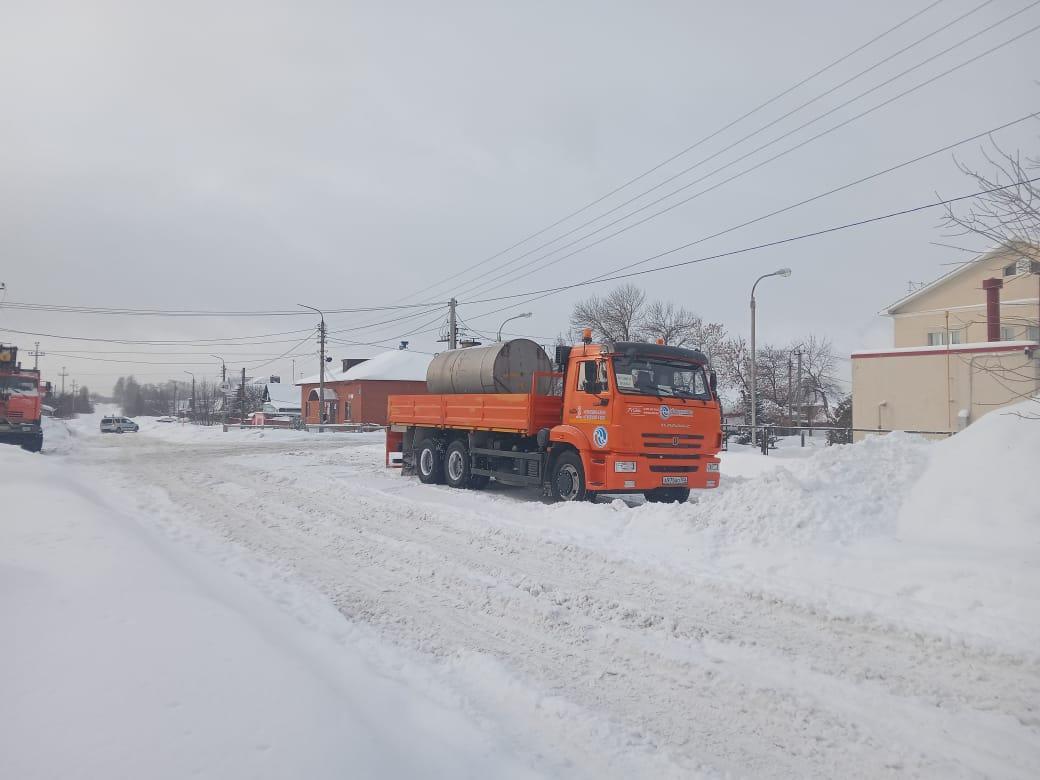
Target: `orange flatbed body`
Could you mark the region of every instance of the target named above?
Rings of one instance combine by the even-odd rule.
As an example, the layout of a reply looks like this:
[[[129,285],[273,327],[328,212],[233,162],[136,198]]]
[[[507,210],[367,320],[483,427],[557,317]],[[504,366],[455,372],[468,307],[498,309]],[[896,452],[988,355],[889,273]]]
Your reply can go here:
[[[542,428],[551,428],[561,423],[563,399],[558,396],[529,393],[511,394],[435,394],[390,396],[388,403],[388,424],[419,427],[493,431],[533,436]]]

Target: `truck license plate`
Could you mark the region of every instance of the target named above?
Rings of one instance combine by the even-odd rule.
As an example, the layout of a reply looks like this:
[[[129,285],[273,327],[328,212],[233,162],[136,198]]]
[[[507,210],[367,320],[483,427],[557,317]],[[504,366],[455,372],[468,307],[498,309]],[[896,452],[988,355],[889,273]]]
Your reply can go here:
[[[662,482],[665,485],[686,485],[688,482],[688,477],[684,476],[664,476]]]

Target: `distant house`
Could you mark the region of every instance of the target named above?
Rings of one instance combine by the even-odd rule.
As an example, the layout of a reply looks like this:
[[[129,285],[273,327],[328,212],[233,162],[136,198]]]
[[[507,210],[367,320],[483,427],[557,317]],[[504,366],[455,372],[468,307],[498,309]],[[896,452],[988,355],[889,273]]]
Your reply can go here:
[[[1038,319],[1040,276],[1040,247],[1021,244],[997,249],[968,262],[890,305],[884,312],[893,319],[893,347],[852,353],[853,427],[865,428],[953,432],[986,413],[1032,396],[1040,390],[1040,329]]]
[[[326,423],[367,423],[385,425],[387,420],[387,399],[392,394],[426,394],[426,373],[433,356],[400,349],[385,352],[370,359],[344,361],[344,371],[326,371],[324,401]],[[305,421],[309,424],[319,424],[319,377],[315,375],[297,382]]]
[[[264,387],[262,398],[262,410],[265,415],[274,416],[299,417],[301,413],[301,401],[299,389],[292,385],[277,383],[267,383]]]

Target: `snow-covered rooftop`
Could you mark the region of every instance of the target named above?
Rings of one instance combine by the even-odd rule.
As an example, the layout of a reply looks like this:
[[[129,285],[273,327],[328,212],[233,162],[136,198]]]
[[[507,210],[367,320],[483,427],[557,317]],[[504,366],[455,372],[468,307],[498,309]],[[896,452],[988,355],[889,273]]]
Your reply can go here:
[[[272,405],[281,409],[292,408],[299,409],[301,406],[300,390],[294,385],[278,383],[268,383],[266,387],[268,396]]]
[[[425,381],[428,367],[434,356],[405,350],[392,350],[380,354],[354,366],[345,372],[327,371],[325,375],[325,382],[361,380],[372,380]],[[317,384],[319,380],[318,374],[297,381],[297,385]]]

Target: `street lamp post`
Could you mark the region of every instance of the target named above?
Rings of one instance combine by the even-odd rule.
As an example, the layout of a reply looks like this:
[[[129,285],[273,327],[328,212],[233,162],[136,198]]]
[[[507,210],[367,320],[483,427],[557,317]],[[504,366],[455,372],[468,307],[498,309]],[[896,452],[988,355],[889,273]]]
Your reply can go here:
[[[791,268],[781,268],[774,272],[760,276],[752,286],[750,300],[751,322],[751,341],[750,345],[751,361],[751,442],[753,446],[757,444],[757,377],[756,354],[756,304],[755,291],[759,282],[766,278],[776,276],[787,277],[791,275]]]
[[[325,376],[325,350],[326,328],[323,312],[316,308],[301,304],[296,305],[318,312],[321,318],[319,327],[320,343],[319,388],[319,407],[318,411],[319,423],[319,433],[324,432],[325,412],[324,380]]]
[[[501,342],[502,340],[502,331],[505,325],[512,320],[524,318],[529,318],[532,316],[532,312],[526,312],[511,317],[502,322],[498,331],[496,341]]]
[[[194,421],[196,410],[196,394],[195,375],[191,372],[186,370],[183,372],[189,374],[192,378],[192,393],[190,403],[190,416]]]

